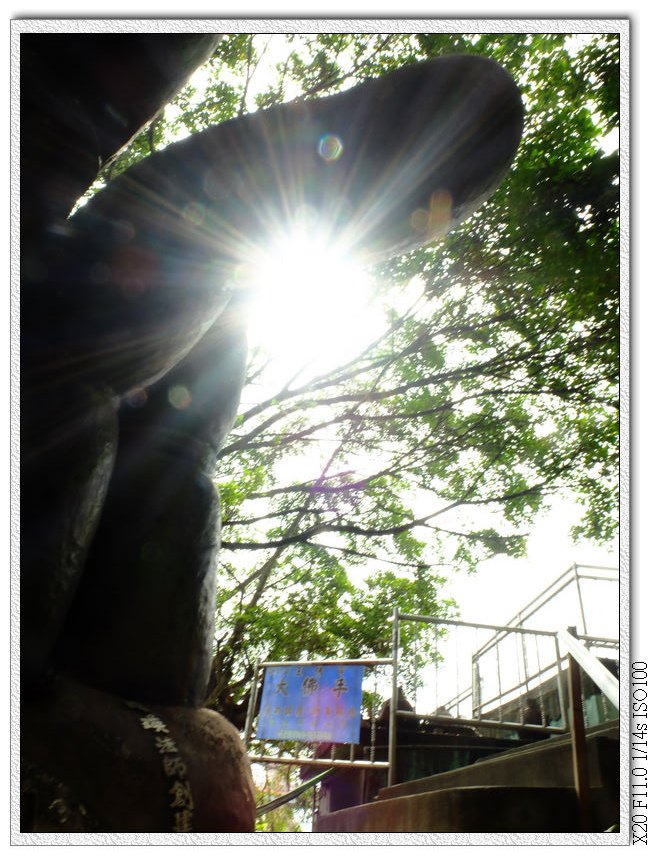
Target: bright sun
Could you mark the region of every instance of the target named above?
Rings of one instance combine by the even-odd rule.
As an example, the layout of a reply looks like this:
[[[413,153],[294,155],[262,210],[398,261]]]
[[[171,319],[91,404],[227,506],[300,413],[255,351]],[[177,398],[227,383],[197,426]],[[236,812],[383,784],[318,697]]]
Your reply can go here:
[[[371,279],[345,250],[323,232],[318,232],[307,223],[300,223],[275,238],[270,248],[258,256],[249,275],[253,296],[249,320],[249,339],[251,347],[261,346],[274,358],[296,368],[310,364],[320,371],[339,365],[357,354],[379,333],[382,326],[381,315],[371,305]]]

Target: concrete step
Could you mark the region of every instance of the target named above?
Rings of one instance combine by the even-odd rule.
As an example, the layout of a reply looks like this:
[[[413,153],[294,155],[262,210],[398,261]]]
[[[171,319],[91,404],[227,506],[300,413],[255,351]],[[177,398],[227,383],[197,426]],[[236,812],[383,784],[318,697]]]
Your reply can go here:
[[[480,760],[472,765],[380,789],[378,796],[380,800],[460,787],[509,786],[515,784],[527,787],[572,787],[574,783],[570,735],[563,735],[556,738],[516,748],[504,754]],[[590,786],[603,789],[613,801],[618,801],[619,795],[620,761],[620,745],[618,737],[618,724],[596,727],[587,736],[589,778]]]
[[[503,832],[511,833],[532,832],[580,832],[578,805],[574,788],[562,787],[472,786],[426,792],[381,800],[319,816],[313,830],[320,833],[389,832],[417,833],[426,832],[488,833]],[[602,825],[602,831],[609,827]]]

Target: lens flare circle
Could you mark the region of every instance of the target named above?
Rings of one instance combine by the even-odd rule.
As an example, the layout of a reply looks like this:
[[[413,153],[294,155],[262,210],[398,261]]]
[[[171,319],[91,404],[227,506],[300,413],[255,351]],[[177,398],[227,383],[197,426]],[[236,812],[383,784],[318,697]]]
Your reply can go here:
[[[320,138],[317,149],[320,156],[325,162],[331,162],[336,161],[342,155],[343,149],[343,144],[341,140],[338,136],[331,134],[325,134]]]
[[[192,401],[192,396],[190,390],[185,386],[181,384],[177,384],[170,387],[168,391],[168,401],[177,411],[182,411],[188,408]]]

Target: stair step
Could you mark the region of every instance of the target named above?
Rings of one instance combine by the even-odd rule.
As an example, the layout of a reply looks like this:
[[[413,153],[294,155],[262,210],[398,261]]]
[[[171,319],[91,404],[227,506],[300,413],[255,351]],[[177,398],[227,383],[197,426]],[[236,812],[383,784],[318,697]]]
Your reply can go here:
[[[319,817],[315,824],[315,832],[470,832],[490,833],[499,832],[577,832],[580,827],[578,807],[575,791],[572,787],[467,786],[381,799],[371,803],[337,811]]]
[[[460,787],[509,786],[515,783],[529,787],[549,788],[556,787],[573,787],[573,774],[570,737],[563,736],[557,739],[520,747],[501,755],[483,759],[471,765],[381,789],[377,797],[381,800]],[[588,765],[590,786],[605,788],[613,799],[618,799],[620,768],[620,742],[606,733],[589,736],[587,742],[589,761]]]

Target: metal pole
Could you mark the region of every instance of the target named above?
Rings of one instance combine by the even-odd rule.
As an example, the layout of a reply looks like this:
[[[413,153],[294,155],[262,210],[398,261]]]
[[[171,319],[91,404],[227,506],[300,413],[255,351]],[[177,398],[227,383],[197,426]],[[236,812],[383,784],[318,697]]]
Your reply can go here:
[[[534,629],[510,626],[499,626],[454,619],[448,619],[410,614],[400,614],[400,619],[404,621],[420,622],[434,624],[470,627],[476,629],[483,629],[506,634],[511,633],[537,634],[545,636],[554,636],[556,632],[542,629]]]
[[[377,672],[375,669],[373,677],[373,691],[370,703],[370,709],[369,713],[370,719],[370,761],[374,763],[376,754],[376,716],[375,712],[376,708],[378,691],[377,686]]]
[[[537,666],[538,673],[537,674],[538,683],[537,683],[540,708],[542,715],[542,723],[546,726],[547,718],[547,714],[544,702],[542,675],[542,667],[540,655],[538,635],[535,635],[535,646]]]
[[[439,674],[439,665],[438,642],[438,627],[437,623],[434,627],[434,647],[435,669],[434,695],[436,708],[440,705],[438,684]]]
[[[312,788],[315,792],[316,785],[320,783],[327,777],[333,773],[334,769],[330,768],[308,780],[298,787],[291,790],[272,801],[258,807],[256,811],[256,816],[259,817],[274,810],[291,801]],[[311,800],[315,805],[315,799]]]
[[[455,668],[456,690],[456,696],[459,696],[461,691],[460,686],[459,655],[460,655],[459,644],[459,625],[455,629]],[[457,707],[456,714],[459,715],[459,706],[457,701]],[[437,701],[436,706],[436,711],[439,704]]]
[[[474,655],[472,661],[472,716],[480,719],[481,715],[482,699],[482,694],[479,663],[476,655]]]
[[[406,717],[412,719],[433,719],[438,726],[462,726],[470,728],[491,728],[518,731],[525,731],[529,730],[530,725],[517,722],[501,721],[494,719],[487,720],[475,718],[470,719],[450,716],[440,716],[433,714],[414,713],[409,711],[398,711],[398,717]],[[561,734],[570,732],[568,727],[552,727],[541,725],[536,726],[553,733]],[[450,745],[452,748],[458,746]],[[442,746],[436,745],[436,748]]]
[[[367,667],[372,666],[391,665],[393,659],[392,658],[367,658],[345,659],[318,659],[307,661],[267,661],[263,662],[259,665],[263,668],[309,666],[362,666]]]
[[[520,638],[521,640],[522,655],[524,671],[524,677],[526,692],[528,694],[530,677],[529,674],[528,661],[526,643],[526,635],[522,633]],[[522,698],[520,694],[520,711],[523,712],[522,705]],[[520,617],[520,625],[522,625],[522,621]]]
[[[591,828],[591,792],[589,784],[588,756],[584,722],[580,676],[580,667],[569,652],[568,659],[568,671],[571,725],[573,769],[574,779],[580,816],[581,830],[587,833]],[[574,638],[577,633],[576,627],[571,627],[566,629]]]
[[[585,613],[582,594],[580,583],[580,577],[577,564],[573,563],[573,568],[576,586],[577,595],[582,623],[583,629],[583,634],[588,634]]]
[[[397,740],[397,720],[396,713],[398,698],[398,667],[400,634],[399,629],[399,610],[395,606],[393,616],[393,666],[392,695],[389,716],[389,728],[388,761],[389,763],[387,785],[392,786],[395,782],[396,774]]]
[[[499,644],[498,641],[495,645],[496,650],[497,672],[497,677],[499,697],[498,709],[498,713],[499,721],[503,720],[502,690],[500,663]]]
[[[562,672],[560,648],[559,639],[557,635],[555,637],[555,645],[557,672],[556,677],[559,707],[562,719],[562,723],[565,727],[569,727],[569,720],[567,716],[564,695],[564,690],[562,684]]]
[[[609,699],[618,710],[620,703],[620,685],[618,681],[596,657],[568,630],[558,632],[558,637],[566,647],[571,656],[577,661],[579,665]]]
[[[245,725],[245,743],[247,749],[248,747],[251,737],[252,725],[257,694],[259,671],[259,660],[255,660],[254,670],[250,693]]]
[[[348,759],[333,759],[305,758],[289,757],[269,756],[253,754],[249,754],[248,759],[252,762],[285,765],[290,765],[322,767],[341,767],[347,770],[350,769],[350,763]],[[368,760],[356,760],[353,767],[359,769],[387,770],[389,766],[388,761],[378,761],[372,762]]]

